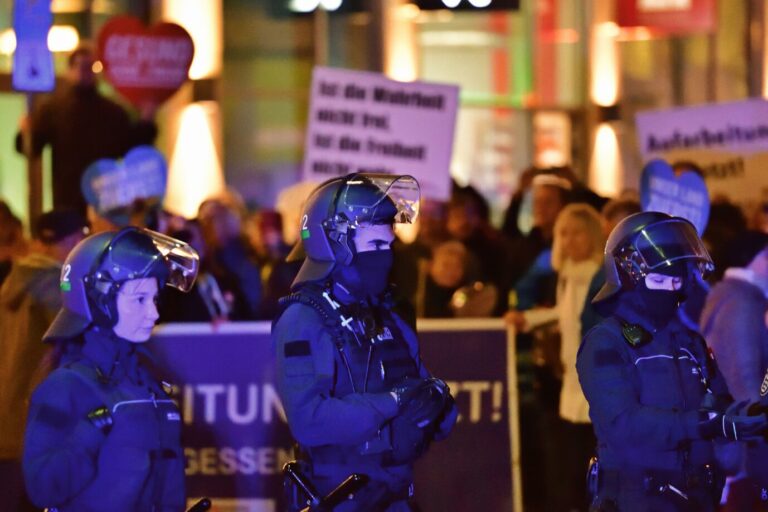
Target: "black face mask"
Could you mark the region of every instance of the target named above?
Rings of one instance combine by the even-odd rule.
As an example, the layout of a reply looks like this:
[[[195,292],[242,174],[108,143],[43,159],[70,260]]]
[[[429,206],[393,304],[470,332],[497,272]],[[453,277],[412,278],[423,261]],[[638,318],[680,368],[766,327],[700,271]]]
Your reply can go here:
[[[357,299],[362,299],[368,296],[377,296],[385,291],[388,283],[389,273],[393,263],[393,254],[391,250],[375,250],[355,254],[350,265],[337,268],[334,272],[334,277]]]

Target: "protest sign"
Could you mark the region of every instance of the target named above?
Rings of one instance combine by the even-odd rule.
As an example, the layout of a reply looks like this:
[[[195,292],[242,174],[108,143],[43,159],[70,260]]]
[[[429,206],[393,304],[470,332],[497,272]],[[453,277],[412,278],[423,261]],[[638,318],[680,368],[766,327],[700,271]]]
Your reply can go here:
[[[262,512],[284,510],[281,468],[292,456],[292,438],[276,388],[276,372],[268,322],[220,324],[171,324],[159,327],[149,346],[165,380],[173,382],[172,396],[179,402],[183,422],[182,439],[186,460],[187,492],[191,502],[204,495],[212,499],[216,510],[224,512]],[[431,372],[448,381],[459,408],[460,418],[449,439],[433,444],[416,466],[415,485],[417,501],[423,510],[450,510],[456,512],[483,510],[520,510],[517,432],[517,388],[514,343],[501,321],[474,321],[451,320],[419,322],[422,357]]]
[[[734,200],[765,200],[768,196],[768,173],[763,172],[768,165],[768,102],[762,99],[751,99],[743,101],[645,112],[637,114],[636,122],[641,153],[645,162],[659,157],[672,164],[679,161],[689,161],[701,166],[707,187],[712,195],[723,194]]]
[[[687,219],[696,227],[698,234],[702,235],[706,227],[709,215],[710,203],[708,192],[703,177],[690,170],[683,170],[680,174],[676,174],[671,166],[663,160],[655,159],[645,165],[641,179],[641,203],[643,211],[658,211]]]
[[[53,56],[47,45],[47,38],[53,19],[49,0],[16,0],[14,4],[13,19],[13,26],[16,37],[16,46],[13,56],[12,85],[15,90],[27,92],[46,92],[54,89],[55,79]]]
[[[316,67],[313,73],[308,127],[306,137],[302,179],[320,181],[355,172],[362,172],[413,175],[419,182],[424,196],[436,200],[447,200],[450,195],[450,168],[458,95],[458,86],[418,82],[398,82],[375,73]]]
[[[163,22],[155,24],[147,29],[139,19],[129,16],[121,16],[110,19],[102,28],[98,37],[98,55],[103,64],[105,77],[125,98],[137,107],[147,104],[158,105],[169,97],[187,80],[194,53],[194,45],[191,37],[183,27],[173,23]]]
[[[164,156],[152,146],[139,146],[129,151],[122,160],[102,159],[95,162],[88,167],[81,178],[81,189],[87,203],[102,215],[118,209],[129,207],[136,199],[154,199],[161,201],[165,194],[167,179],[167,166]]]

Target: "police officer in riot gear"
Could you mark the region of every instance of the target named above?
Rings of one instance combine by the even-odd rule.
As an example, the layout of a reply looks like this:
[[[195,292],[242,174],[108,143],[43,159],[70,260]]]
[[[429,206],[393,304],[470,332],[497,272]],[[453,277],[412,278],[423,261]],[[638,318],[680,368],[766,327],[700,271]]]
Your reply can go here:
[[[643,212],[626,217],[610,234],[605,251],[606,283],[592,302],[608,317],[585,335],[577,360],[577,368],[581,385],[590,406],[590,414],[598,441],[598,465],[590,469],[590,485],[594,498],[591,511],[712,511],[719,502],[722,486],[713,451],[715,443],[753,439],[765,432],[767,421],[765,415],[745,416],[743,404],[733,404],[723,380],[701,336],[685,327],[678,318],[677,312],[697,274],[713,271],[714,266],[693,225],[684,219],[657,212]]]
[[[194,282],[198,266],[197,254],[188,245],[167,236],[144,229],[130,227],[117,232],[99,233],[80,242],[67,257],[59,280],[64,304],[43,339],[54,344],[61,359],[58,367],[41,383],[32,396],[25,437],[23,467],[28,494],[36,505],[59,511],[183,511],[185,507],[184,460],[180,442],[180,415],[166,388],[155,380],[138,361],[158,316],[155,302],[160,288],[165,285],[188,291]]]
[[[393,223],[413,221],[418,211],[419,191],[417,182],[410,176],[355,174],[323,182],[307,200],[301,221],[301,242],[294,255],[303,248],[306,258],[289,295],[281,300],[283,311],[273,325],[272,333],[277,365],[277,385],[293,435],[298,443],[298,458],[304,475],[321,495],[326,495],[352,474],[363,475],[368,483],[332,509],[340,511],[406,511],[413,491],[413,463],[433,439],[445,438],[456,419],[456,409],[445,383],[430,376],[420,359],[417,338],[412,329],[394,312],[386,285],[392,259]],[[289,485],[289,510],[300,510],[308,504],[308,496]]]

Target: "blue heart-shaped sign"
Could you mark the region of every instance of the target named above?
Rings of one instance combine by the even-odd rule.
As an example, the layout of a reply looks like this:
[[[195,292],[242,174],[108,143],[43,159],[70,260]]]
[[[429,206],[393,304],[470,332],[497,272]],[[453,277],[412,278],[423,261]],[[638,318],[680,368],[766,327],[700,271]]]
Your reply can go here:
[[[676,175],[673,169],[665,160],[656,159],[647,163],[643,170],[641,181],[641,204],[643,211],[658,211],[687,219],[695,226],[699,235],[703,234],[708,221],[710,209],[710,201],[707,188],[702,176],[690,170],[686,170]]]
[[[86,200],[98,213],[103,215],[114,210],[131,206],[136,199],[155,199],[162,200],[166,192],[167,178],[167,166],[164,156],[152,146],[139,146],[130,150],[122,160],[102,159],[95,162],[87,168],[81,179],[81,190]]]

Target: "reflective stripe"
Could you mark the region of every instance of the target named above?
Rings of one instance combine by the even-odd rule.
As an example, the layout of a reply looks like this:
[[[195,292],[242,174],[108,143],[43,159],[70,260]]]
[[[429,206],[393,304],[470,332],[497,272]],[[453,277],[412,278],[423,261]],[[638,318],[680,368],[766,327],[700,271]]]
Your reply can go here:
[[[118,408],[122,405],[138,404],[145,403],[153,404],[162,403],[174,403],[173,400],[167,399],[156,400],[150,399],[143,399],[139,400],[133,400],[123,401],[115,403],[112,409],[112,413],[115,413]]]
[[[634,363],[636,365],[640,362],[646,360],[654,359],[658,358],[671,359],[675,359],[674,356],[662,354],[647,356],[641,357],[635,360]],[[686,359],[693,359],[688,356],[681,356],[677,358],[681,360]]]

